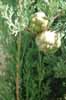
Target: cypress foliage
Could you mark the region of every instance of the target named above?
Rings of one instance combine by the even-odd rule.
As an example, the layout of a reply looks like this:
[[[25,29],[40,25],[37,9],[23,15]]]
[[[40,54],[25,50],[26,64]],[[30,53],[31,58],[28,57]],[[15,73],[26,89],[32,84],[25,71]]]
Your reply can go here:
[[[2,51],[3,50],[4,51],[5,59],[4,66],[6,66],[3,72],[5,72],[4,76],[2,73],[0,76],[0,100],[66,100],[66,1],[62,0],[38,0],[4,0],[0,0],[0,45],[2,45],[4,47],[0,50]],[[35,41],[35,37],[36,37],[30,28],[31,23],[31,16],[37,12],[40,11],[44,12],[47,16],[49,22],[48,25],[47,30],[54,30],[60,32],[61,37],[62,35],[61,42],[61,46],[57,51],[52,54],[46,54],[38,49],[38,48]],[[2,67],[1,63],[0,66]]]

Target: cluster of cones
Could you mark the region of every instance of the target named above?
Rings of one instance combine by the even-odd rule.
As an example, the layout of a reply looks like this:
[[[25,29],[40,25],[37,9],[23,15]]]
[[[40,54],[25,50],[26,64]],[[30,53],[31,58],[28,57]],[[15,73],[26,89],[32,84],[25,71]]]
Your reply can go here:
[[[35,41],[37,46],[39,50],[45,53],[55,53],[57,50],[61,45],[61,38],[60,33],[55,32],[57,31],[48,30],[48,27],[49,23],[48,18],[44,12],[40,11],[38,12],[37,12],[32,16],[31,21],[30,27],[33,33],[35,33]]]

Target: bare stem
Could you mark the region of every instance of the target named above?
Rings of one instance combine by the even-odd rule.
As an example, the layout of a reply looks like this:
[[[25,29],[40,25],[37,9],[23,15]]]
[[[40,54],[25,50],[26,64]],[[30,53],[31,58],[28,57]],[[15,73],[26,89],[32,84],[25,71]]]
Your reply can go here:
[[[19,74],[20,66],[20,58],[21,46],[21,32],[20,32],[17,37],[17,48],[16,61],[16,100],[20,100],[19,85],[20,73]],[[22,1],[24,0],[16,0],[17,3],[18,13],[19,11],[22,12]],[[21,16],[20,15],[20,17],[21,17]]]
[[[20,57],[21,45],[21,33],[19,33],[17,39],[17,48],[16,61],[16,100],[20,100],[19,87],[19,83],[20,77],[19,73],[20,65]]]

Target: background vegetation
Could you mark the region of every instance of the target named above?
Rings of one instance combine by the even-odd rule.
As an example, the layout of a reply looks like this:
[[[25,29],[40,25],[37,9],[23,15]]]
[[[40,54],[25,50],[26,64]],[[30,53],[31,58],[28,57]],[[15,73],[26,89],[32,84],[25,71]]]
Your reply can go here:
[[[4,51],[5,59],[5,63],[3,62],[4,63],[6,67],[4,72],[6,73],[1,75],[0,76],[0,100],[66,100],[66,1],[64,0],[48,0],[50,1],[49,5],[43,0],[17,0],[19,1],[13,0],[0,0],[0,13],[1,11],[0,18],[0,43],[3,47],[2,50]],[[38,50],[37,46],[36,46],[34,37],[33,37],[31,32],[26,29],[29,27],[30,23],[30,16],[36,12],[41,10],[44,11],[46,14],[48,16],[50,29],[56,30],[60,32],[62,34],[60,35],[65,34],[65,35],[62,39],[62,44],[60,48],[58,49],[56,53],[49,55],[46,54],[46,55]],[[18,26],[15,32],[9,29],[12,27],[9,27],[10,23],[8,23],[7,18],[6,20],[7,15],[4,15],[4,12],[9,14],[10,8],[12,7],[14,12],[12,16],[12,20],[14,24],[16,22],[14,22],[18,17],[19,19],[16,24],[13,25]],[[6,5],[10,6],[9,7],[7,13],[5,8],[7,8]],[[16,90],[16,82],[19,86]],[[56,16],[59,16],[55,19],[53,18]],[[18,90],[19,87],[19,93],[15,93],[18,91]],[[3,60],[2,58],[0,62]],[[19,66],[17,69],[17,65]],[[0,66],[2,67],[1,63]],[[18,94],[18,96],[16,95]],[[20,3],[21,2],[23,3]],[[12,15],[12,12],[11,13]]]

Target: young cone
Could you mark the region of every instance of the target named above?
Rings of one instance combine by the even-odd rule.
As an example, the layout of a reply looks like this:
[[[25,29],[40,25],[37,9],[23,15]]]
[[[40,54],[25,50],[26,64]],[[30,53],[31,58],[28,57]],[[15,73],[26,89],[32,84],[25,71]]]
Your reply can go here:
[[[51,31],[47,31],[40,33],[42,34],[37,35],[35,40],[36,42],[37,47],[38,45],[39,50],[45,53],[55,53],[57,50],[61,45],[61,38],[60,33],[57,33],[54,31],[49,30]]]
[[[44,12],[40,11],[36,13],[32,16],[30,23],[30,28],[32,32],[36,33],[36,34],[41,32],[47,29],[48,21],[47,17]]]

